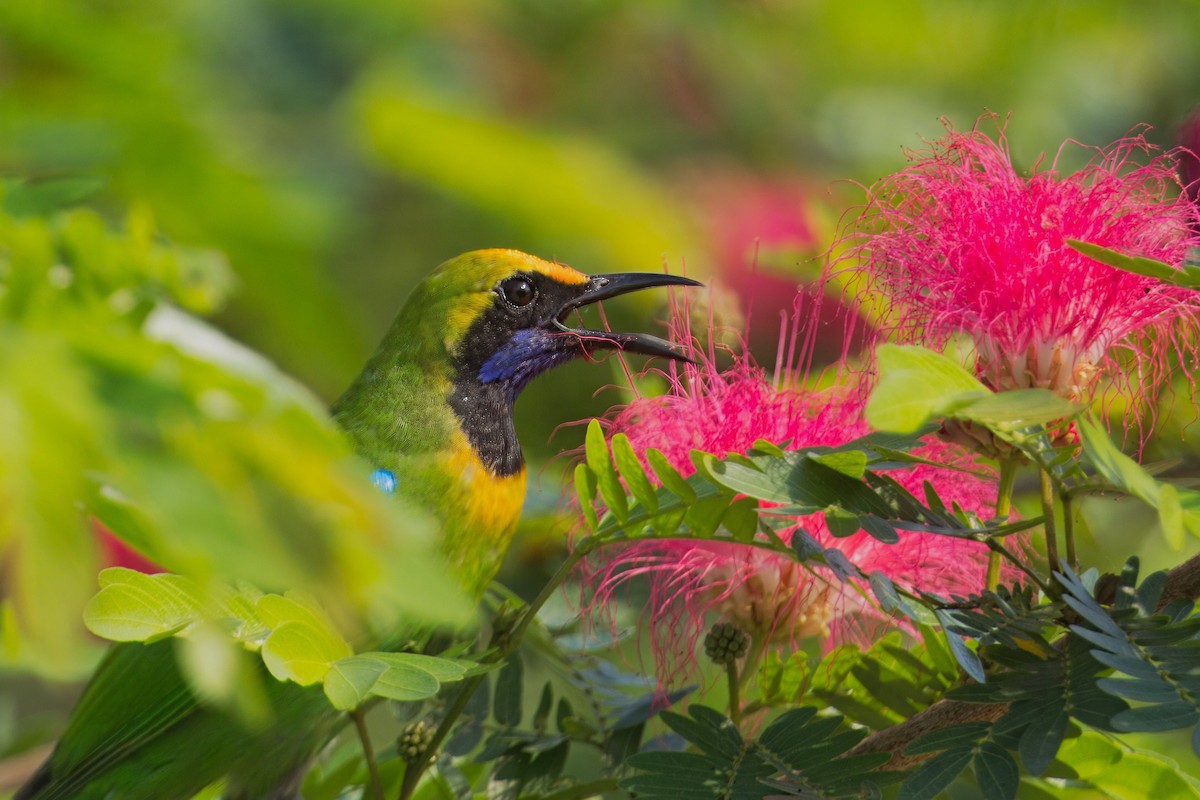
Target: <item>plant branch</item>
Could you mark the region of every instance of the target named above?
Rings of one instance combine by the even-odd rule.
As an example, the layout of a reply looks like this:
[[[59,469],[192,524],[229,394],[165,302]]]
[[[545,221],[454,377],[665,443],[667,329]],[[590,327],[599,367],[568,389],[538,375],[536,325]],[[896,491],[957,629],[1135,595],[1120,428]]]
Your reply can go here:
[[[1017,464],[1015,456],[1010,456],[1001,459],[999,482],[995,511],[995,519],[1002,524],[1008,519],[1011,513],[1011,499]],[[1002,550],[992,548],[989,554],[986,577],[986,586],[989,591],[995,591],[999,585]]]
[[[740,728],[741,724],[742,713],[739,686],[740,682],[736,659],[731,659],[726,665],[726,673],[728,686],[730,718],[736,728]]]
[[[993,555],[998,558],[1003,557],[1019,568],[1023,572],[1047,595],[1050,591],[1050,586],[1031,568],[1025,562],[1010,551],[997,539],[989,538],[983,540]],[[994,592],[996,587],[989,587]]]
[[[1078,570],[1078,565],[1076,553],[1072,499],[1069,495],[1060,493],[1063,511],[1063,525],[1067,564],[1074,570]]]
[[[905,755],[906,748],[923,735],[959,724],[978,721],[989,722],[997,720],[1007,712],[1009,705],[1002,703],[971,703],[944,699],[938,701],[904,721],[871,734],[849,751],[848,755],[867,753],[890,752],[893,758],[882,768],[903,770],[927,759],[933,754]],[[1197,600],[1200,596],[1200,554],[1180,564],[1168,571],[1163,592],[1158,605],[1158,611],[1177,600]]]
[[[1043,521],[1046,552],[1049,572],[1052,574],[1060,569],[1055,521],[1054,498],[1054,486],[1049,470],[1042,468],[1040,472],[1041,498],[1044,522]]]
[[[354,722],[370,777],[373,795],[376,800],[385,800],[377,763],[373,747],[365,721],[365,714],[363,708],[358,708],[348,714]]]
[[[574,551],[568,556],[511,628],[493,630],[492,648],[479,663],[497,663],[507,658],[518,646],[525,632],[540,610],[579,562],[594,550],[609,540],[598,537],[592,537],[582,540]],[[450,732],[475,692],[486,678],[486,673],[480,673],[465,680],[441,720],[421,758],[411,763],[405,773],[399,796],[400,800],[409,800],[431,761],[428,757],[435,753]]]

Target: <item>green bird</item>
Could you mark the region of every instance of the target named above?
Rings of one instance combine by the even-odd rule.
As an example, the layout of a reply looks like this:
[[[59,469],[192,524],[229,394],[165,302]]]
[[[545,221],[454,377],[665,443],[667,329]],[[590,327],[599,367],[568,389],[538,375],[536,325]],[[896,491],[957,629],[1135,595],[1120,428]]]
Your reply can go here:
[[[700,285],[691,279],[655,273],[625,273],[593,276],[513,250],[494,249],[469,252],[444,263],[416,287],[375,353],[331,411],[362,457],[377,467],[376,483],[429,509],[442,522],[440,549],[465,589],[478,599],[494,576],[516,529],[525,493],[526,471],[512,416],[515,399],[531,379],[557,365],[602,348],[686,360],[672,344],[649,335],[574,328],[566,323],[576,308],[648,287]],[[121,644],[111,647],[84,692],[56,749],[13,800],[115,799],[130,800],[182,800],[225,778],[227,798],[293,798],[307,762],[340,728],[346,718],[332,709],[318,686],[303,687],[263,676],[273,717],[268,725],[252,729],[233,712],[204,703],[193,694],[177,665],[171,639],[149,644]]]

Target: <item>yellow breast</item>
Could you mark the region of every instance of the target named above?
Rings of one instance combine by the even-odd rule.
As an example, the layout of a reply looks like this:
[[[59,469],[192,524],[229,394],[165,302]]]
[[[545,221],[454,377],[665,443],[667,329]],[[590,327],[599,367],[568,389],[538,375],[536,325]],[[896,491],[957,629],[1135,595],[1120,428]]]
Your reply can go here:
[[[517,526],[525,498],[527,476],[524,468],[512,475],[496,476],[485,467],[463,433],[457,432],[452,437],[451,448],[444,453],[441,469],[450,481],[449,491],[454,496],[445,507],[451,510],[445,522],[444,552],[453,570],[459,575],[468,591],[477,596],[481,594],[497,571]]]

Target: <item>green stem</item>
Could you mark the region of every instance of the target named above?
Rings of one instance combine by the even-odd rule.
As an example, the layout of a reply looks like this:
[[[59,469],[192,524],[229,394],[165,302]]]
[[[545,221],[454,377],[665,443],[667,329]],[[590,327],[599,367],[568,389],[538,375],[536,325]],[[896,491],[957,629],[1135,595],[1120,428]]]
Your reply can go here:
[[[1016,471],[1017,461],[1014,455],[1001,459],[999,484],[995,508],[995,519],[1002,524],[1009,518],[1011,511],[1011,497]],[[986,577],[986,588],[990,591],[995,591],[999,585],[1001,561],[1001,552],[993,548],[989,553]]]
[[[583,540],[564,561],[535,598],[526,608],[514,626],[509,631],[497,631],[493,633],[493,642],[495,646],[480,663],[495,663],[505,660],[516,648],[528,627],[536,617],[540,610],[579,562],[597,547],[607,542],[596,538]],[[408,766],[403,779],[398,800],[410,800],[431,760],[428,756],[436,752],[455,724],[476,690],[487,678],[486,672],[465,680],[447,710],[421,758]]]
[[[1076,546],[1074,532],[1074,516],[1071,496],[1060,495],[1063,509],[1063,528],[1067,562],[1074,570],[1078,571],[1078,565],[1076,553]]]
[[[1047,558],[1051,574],[1060,568],[1055,521],[1054,496],[1054,487],[1049,471],[1044,468],[1040,470],[1041,498],[1044,520],[1043,525],[1044,529]]]
[[[750,647],[741,671],[739,686],[744,687],[752,676],[757,672],[758,664],[766,649],[768,643],[765,637],[763,637],[756,633],[751,636]]]
[[[358,708],[348,714],[354,722],[368,770],[372,787],[372,792],[375,800],[385,800],[382,784],[374,751],[366,725],[365,718],[365,713],[362,708]]]
[[[1004,546],[998,539],[989,538],[984,540],[991,553],[999,558],[1005,558],[1021,570],[1037,585],[1042,589],[1043,593],[1049,593],[1051,587],[1033,570]]]
[[[736,728],[740,729],[742,716],[740,698],[740,682],[736,659],[731,659],[726,666],[726,674],[728,686],[730,718]]]

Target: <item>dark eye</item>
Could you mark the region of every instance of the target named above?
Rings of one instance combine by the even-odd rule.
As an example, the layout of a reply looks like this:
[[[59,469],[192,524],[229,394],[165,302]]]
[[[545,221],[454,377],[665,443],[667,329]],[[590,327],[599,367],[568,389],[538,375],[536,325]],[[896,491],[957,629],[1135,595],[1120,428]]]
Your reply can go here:
[[[523,307],[529,305],[536,298],[536,289],[528,280],[522,277],[514,277],[505,280],[500,285],[501,294],[507,302],[516,307]]]

